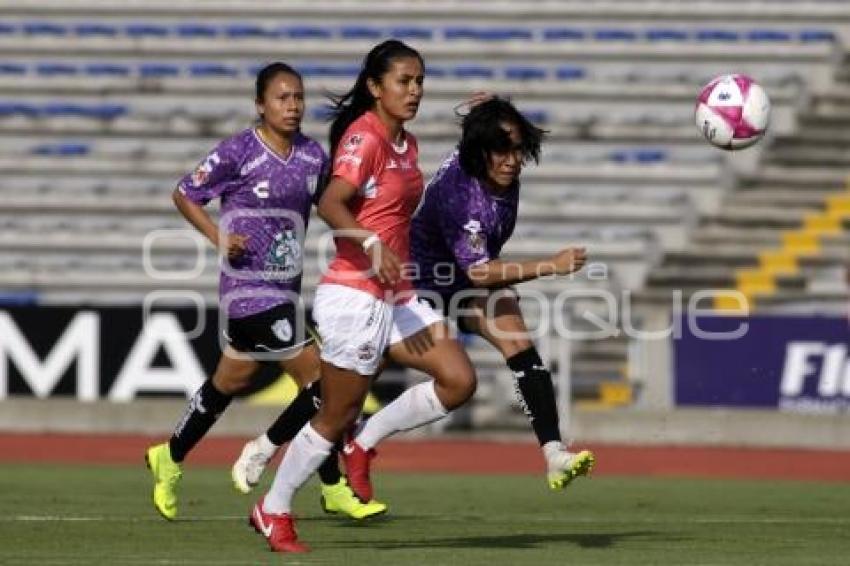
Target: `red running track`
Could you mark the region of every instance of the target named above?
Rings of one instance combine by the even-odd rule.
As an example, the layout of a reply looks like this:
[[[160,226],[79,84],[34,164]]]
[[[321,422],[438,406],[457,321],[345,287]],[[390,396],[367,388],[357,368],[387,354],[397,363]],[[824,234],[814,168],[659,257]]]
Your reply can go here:
[[[588,446],[596,454],[597,464],[594,475],[625,475],[773,479],[850,482],[850,452],[815,450],[673,446],[638,447],[634,446],[593,444]],[[390,441],[381,445],[374,467],[377,471],[514,474],[538,474],[543,472],[543,461],[538,447],[532,443],[453,439]],[[142,465],[144,450],[148,445],[163,440],[142,436],[0,434],[0,462],[34,462],[64,464],[95,464]],[[229,466],[239,453],[245,439],[212,437],[203,441],[187,460],[190,465],[209,466]]]

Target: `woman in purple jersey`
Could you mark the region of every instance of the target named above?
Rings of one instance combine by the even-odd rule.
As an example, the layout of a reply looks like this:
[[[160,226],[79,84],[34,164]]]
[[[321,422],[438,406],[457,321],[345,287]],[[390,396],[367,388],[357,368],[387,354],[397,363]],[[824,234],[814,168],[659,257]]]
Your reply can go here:
[[[572,454],[562,444],[551,376],[529,336],[516,294],[511,285],[545,276],[570,274],[581,269],[587,259],[584,248],[566,248],[552,256],[507,263],[499,258],[501,250],[512,234],[516,223],[522,166],[531,161],[538,162],[545,132],[532,124],[508,100],[492,97],[475,101],[462,123],[462,136],[457,150],[443,164],[429,185],[411,225],[411,254],[417,266],[416,291],[454,317],[461,330],[481,336],[499,351],[514,374],[517,397],[530,421],[542,449],[547,469],[547,480],[551,489],[561,489],[577,476],[588,474],[594,463],[593,455],[587,451]]]
[[[226,409],[234,395],[248,387],[262,360],[274,360],[302,386],[308,387],[319,378],[319,351],[308,331],[300,301],[302,246],[313,198],[327,174],[328,158],[319,144],[299,132],[305,106],[302,76],[285,63],[273,63],[263,68],[257,76],[255,101],[259,119],[256,125],[220,142],[193,173],[180,180],[173,196],[176,207],[185,218],[220,251],[223,260],[220,286],[221,308],[227,319],[221,330],[223,353],[215,372],[194,395],[169,441],[149,448],[145,458],[154,478],[154,505],[166,520],[177,517],[177,485],[182,476],[181,462]],[[326,510],[360,517],[385,511],[379,503],[368,509],[354,497],[338,469],[334,454],[319,471],[322,481],[322,497]],[[299,429],[281,417],[252,449],[251,460],[269,459],[281,443],[291,439]],[[234,468],[234,482],[238,490],[248,492],[256,478],[250,477],[250,470]],[[221,219],[217,224],[202,207],[215,197],[221,200]]]

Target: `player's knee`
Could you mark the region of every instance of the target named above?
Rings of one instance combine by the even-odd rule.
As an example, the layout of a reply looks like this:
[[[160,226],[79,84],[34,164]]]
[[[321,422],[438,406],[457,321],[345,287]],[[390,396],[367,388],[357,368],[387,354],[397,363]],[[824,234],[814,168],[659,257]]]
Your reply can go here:
[[[452,410],[462,405],[474,395],[477,387],[477,380],[474,371],[471,367],[457,367],[459,368],[448,369],[440,376],[437,379],[438,384],[441,385],[444,393],[440,398],[447,410]]]
[[[252,376],[252,372],[230,372],[226,373],[220,372],[216,372],[212,379],[213,384],[217,390],[226,395],[233,395],[247,388],[251,381]]]
[[[533,347],[533,343],[526,338],[512,338],[510,339],[506,339],[500,340],[497,346],[505,359],[509,359],[519,353],[527,350]]]

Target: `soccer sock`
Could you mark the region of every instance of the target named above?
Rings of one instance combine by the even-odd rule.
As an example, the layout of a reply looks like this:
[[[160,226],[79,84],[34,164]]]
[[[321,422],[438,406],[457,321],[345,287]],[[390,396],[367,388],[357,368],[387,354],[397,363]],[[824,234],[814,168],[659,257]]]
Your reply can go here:
[[[409,388],[393,401],[368,419],[355,440],[365,450],[371,449],[383,439],[399,431],[409,430],[438,420],[446,416],[448,412],[442,405],[435,392],[433,379]]]
[[[550,373],[543,363],[534,346],[507,359],[507,364],[514,374],[516,396],[523,410],[529,420],[541,446],[553,441],[560,442],[559,422],[552,379]]]
[[[291,501],[297,489],[316,471],[319,466],[330,455],[333,443],[320,436],[308,422],[295,437],[290,444],[278,469],[270,489],[264,498],[263,509],[265,513],[280,514],[291,512]]]
[[[266,435],[271,442],[279,446],[292,440],[303,427],[317,412],[321,402],[320,385],[317,380],[301,390],[296,397],[267,430]]]
[[[170,440],[169,445],[172,459],[176,462],[182,462],[185,457],[204,436],[227,407],[232,399],[232,396],[221,393],[214,387],[211,377],[198,389],[190,401],[184,415],[176,427]]]
[[[342,476],[339,466],[338,457],[338,453],[335,448],[328,457],[319,467],[317,471],[318,474],[322,483],[326,485],[334,485],[338,484]]]

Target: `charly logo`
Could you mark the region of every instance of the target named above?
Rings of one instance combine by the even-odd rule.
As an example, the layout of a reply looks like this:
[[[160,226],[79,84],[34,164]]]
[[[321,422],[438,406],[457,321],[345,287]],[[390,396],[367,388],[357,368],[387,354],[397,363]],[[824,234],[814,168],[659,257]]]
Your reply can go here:
[[[287,229],[275,235],[265,261],[264,270],[265,276],[269,279],[290,279],[300,273],[302,254],[301,246],[296,237],[293,229]]]

